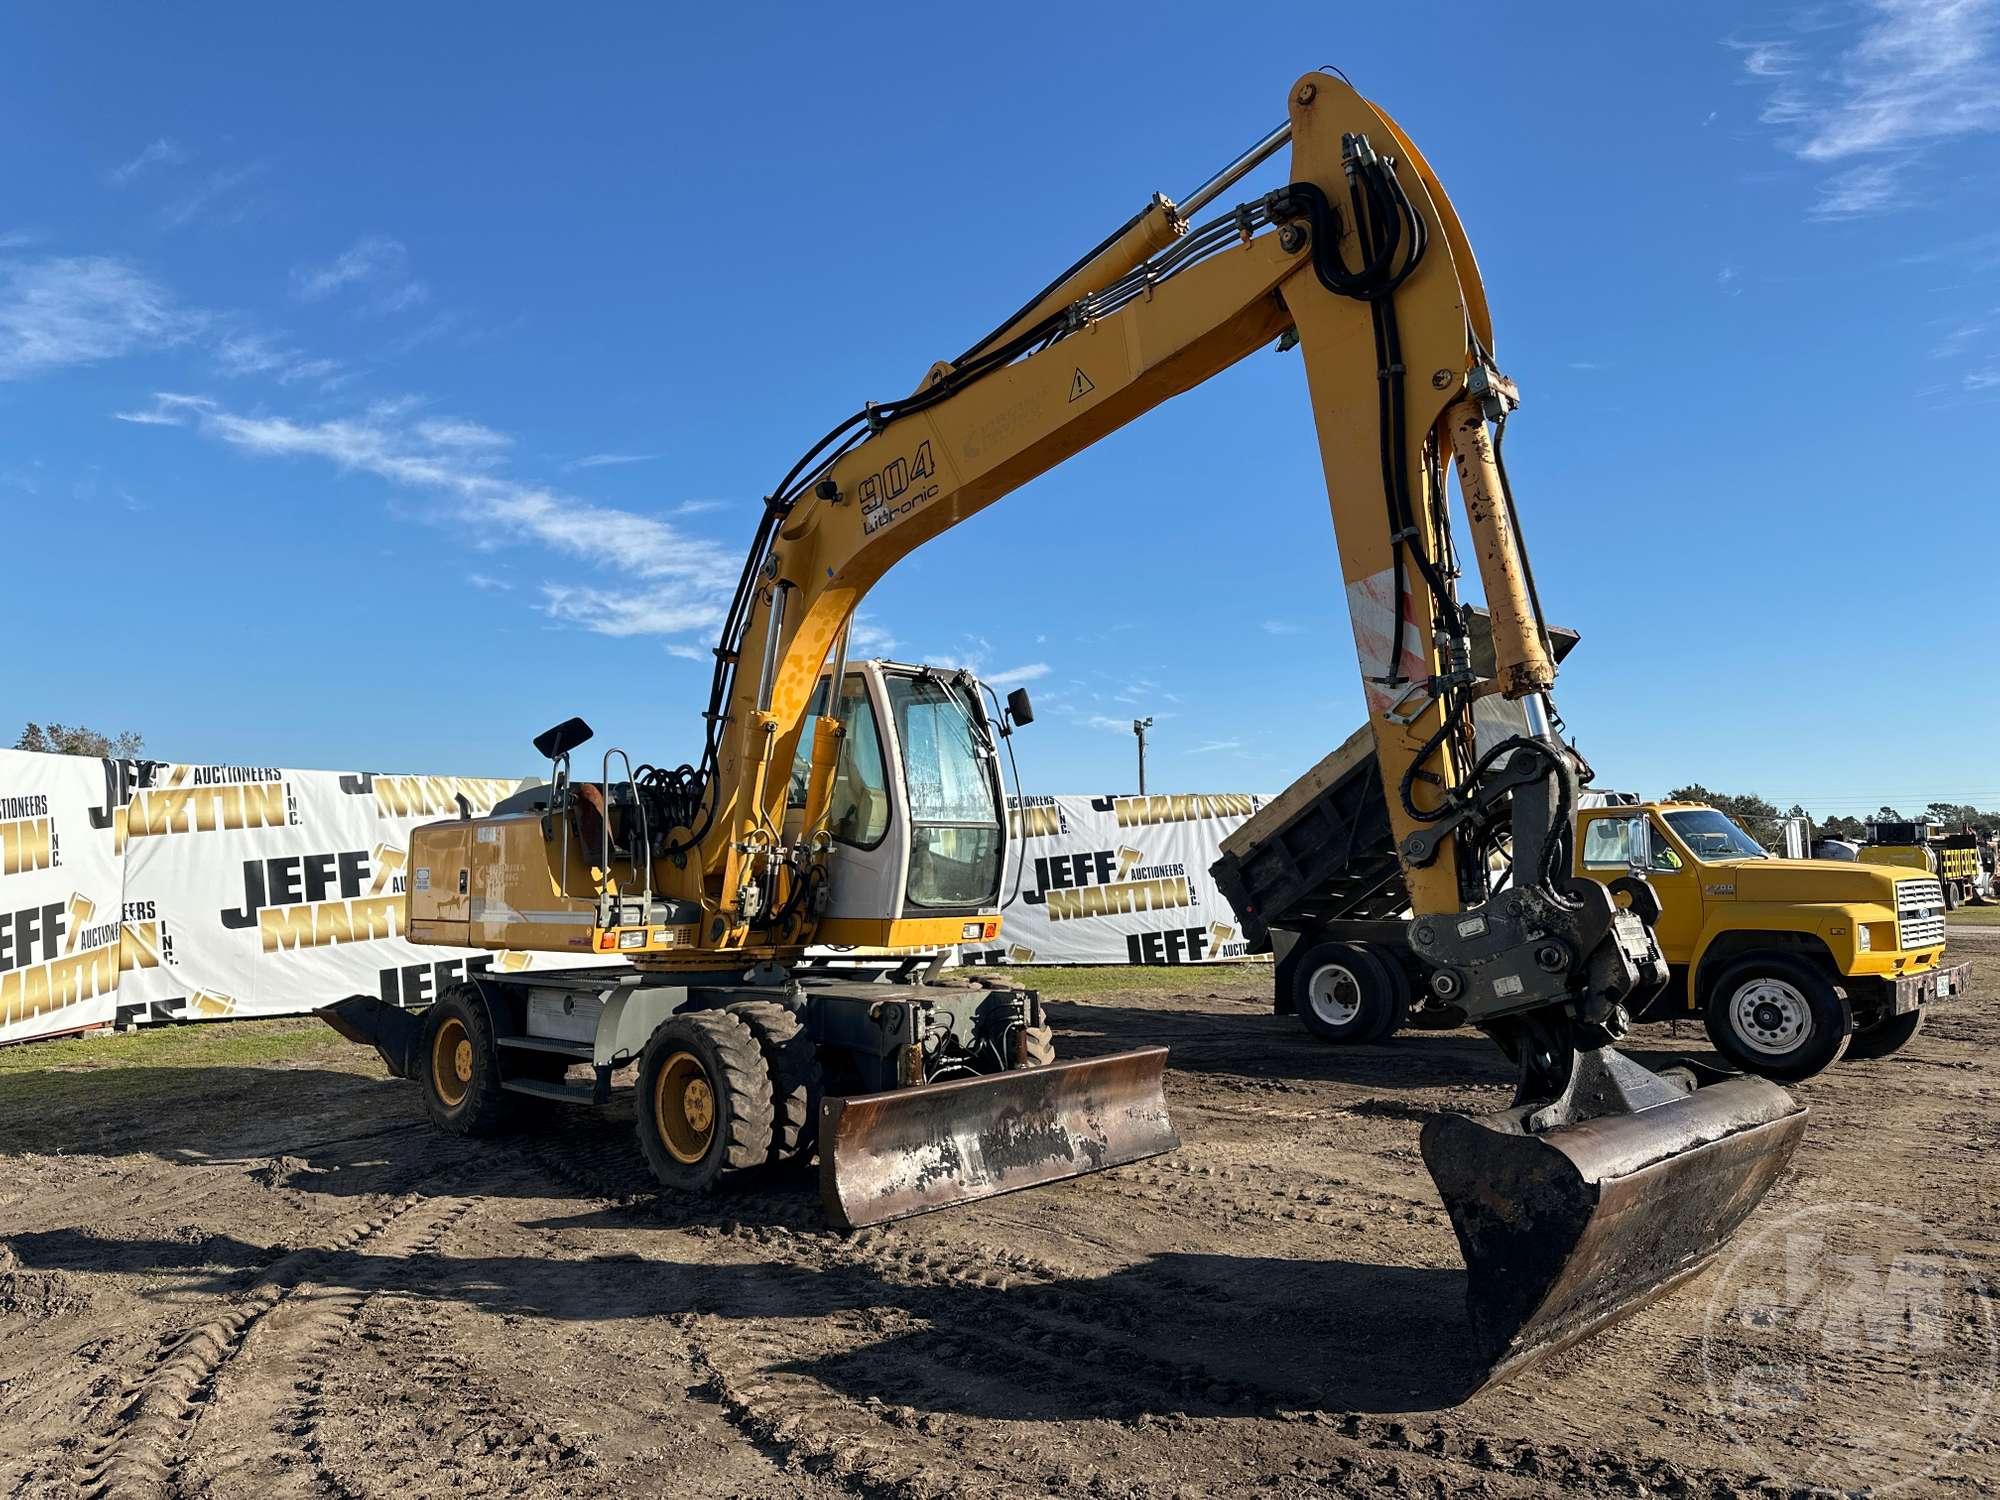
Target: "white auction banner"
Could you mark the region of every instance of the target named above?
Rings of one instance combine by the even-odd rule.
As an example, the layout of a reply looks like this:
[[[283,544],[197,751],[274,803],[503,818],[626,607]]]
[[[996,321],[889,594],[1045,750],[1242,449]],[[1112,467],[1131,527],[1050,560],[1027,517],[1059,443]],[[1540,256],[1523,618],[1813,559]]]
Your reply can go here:
[[[1015,803],[1010,811],[1010,872],[1003,893],[1003,930],[999,943],[966,947],[968,962],[1076,964],[1189,964],[1244,957],[1247,949],[1238,920],[1208,874],[1224,839],[1270,800],[1260,794],[1224,793],[1133,796],[1040,796]]]
[[[111,1021],[122,972],[144,960],[146,931],[127,936],[122,907],[122,863],[104,801],[105,775],[97,759],[0,750],[0,1043],[105,1024]]]

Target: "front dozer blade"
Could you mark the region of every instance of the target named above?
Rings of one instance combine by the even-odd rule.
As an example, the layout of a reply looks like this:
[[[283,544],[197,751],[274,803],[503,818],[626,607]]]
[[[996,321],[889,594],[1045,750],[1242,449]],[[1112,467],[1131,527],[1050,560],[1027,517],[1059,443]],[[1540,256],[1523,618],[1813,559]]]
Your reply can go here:
[[[1162,1086],[1167,1049],[1154,1047],[1076,1062],[823,1101],[820,1120],[821,1196],[828,1217],[840,1228],[860,1227],[954,1206],[1109,1168],[1175,1150],[1181,1144],[1169,1120]]]
[[[393,1075],[407,1079],[416,1078],[424,1019],[421,1013],[401,1009],[372,996],[356,994],[318,1009],[315,1013],[348,1041],[374,1047]]]
[[[1773,1082],[1689,1065],[1657,1076],[1609,1049],[1577,1054],[1588,1084],[1554,1106],[1525,1104],[1487,1116],[1435,1116],[1423,1129],[1420,1148],[1456,1230],[1468,1272],[1467,1300],[1477,1350],[1487,1368],[1478,1386],[1504,1378],[1643,1306],[1700,1271],[1753,1210],[1784,1169],[1804,1131],[1807,1111]],[[1606,1095],[1620,1100],[1604,1112]]]

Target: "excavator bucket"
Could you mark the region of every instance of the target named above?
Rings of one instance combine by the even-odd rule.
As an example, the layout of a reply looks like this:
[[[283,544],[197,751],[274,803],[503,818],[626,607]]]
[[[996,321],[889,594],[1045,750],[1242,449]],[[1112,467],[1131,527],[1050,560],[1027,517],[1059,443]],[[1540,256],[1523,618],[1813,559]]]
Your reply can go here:
[[[1467,1298],[1474,1339],[1485,1368],[1480,1387],[1511,1375],[1653,1300],[1700,1271],[1748,1216],[1785,1168],[1804,1131],[1807,1111],[1774,1083],[1689,1064],[1657,1076],[1608,1050],[1584,1054],[1614,1085],[1581,1107],[1523,1105],[1485,1116],[1443,1115],[1425,1123],[1420,1149],[1452,1220],[1468,1270]],[[1609,1111],[1550,1125],[1547,1117],[1589,1113],[1622,1087],[1630,1091]]]
[[[1154,1047],[1076,1062],[822,1101],[820,1124],[821,1196],[826,1213],[837,1227],[854,1229],[1091,1173],[1175,1150],[1180,1143],[1169,1119],[1162,1086],[1167,1049]]]

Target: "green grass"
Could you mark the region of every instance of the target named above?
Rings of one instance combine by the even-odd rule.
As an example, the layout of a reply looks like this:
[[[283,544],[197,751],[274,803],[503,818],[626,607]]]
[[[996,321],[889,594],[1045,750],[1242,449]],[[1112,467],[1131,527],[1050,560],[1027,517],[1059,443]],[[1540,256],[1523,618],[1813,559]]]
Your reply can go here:
[[[1965,906],[1953,911],[1947,919],[1948,930],[1951,925],[1961,925],[1987,927],[2000,927],[2000,906],[1973,907]]]
[[[26,1074],[89,1072],[110,1069],[251,1066],[291,1059],[348,1045],[318,1019],[304,1017],[275,1020],[218,1022],[148,1028],[131,1033],[93,1035],[0,1047],[0,1079]]]
[[[1007,966],[994,972],[1005,976],[1006,982],[1032,988],[1053,999],[1085,998],[1107,993],[1180,993],[1237,992],[1246,987],[1269,987],[1271,970],[1267,964],[1233,963],[1172,966]]]
[[[232,1021],[153,1027],[126,1034],[103,1034],[0,1047],[0,1137],[34,1149],[57,1149],[76,1134],[78,1119],[135,1117],[135,1106],[144,1101],[165,1108],[184,1094],[213,1103],[220,1079],[245,1077],[244,1070],[355,1050],[319,1020],[305,1017],[262,1021]]]

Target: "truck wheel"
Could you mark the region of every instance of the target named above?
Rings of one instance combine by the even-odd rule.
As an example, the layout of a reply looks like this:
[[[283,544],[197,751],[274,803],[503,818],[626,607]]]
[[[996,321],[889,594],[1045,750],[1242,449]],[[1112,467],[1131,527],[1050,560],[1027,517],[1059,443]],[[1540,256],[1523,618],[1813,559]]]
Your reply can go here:
[[[1382,965],[1391,982],[1393,1003],[1385,1015],[1380,1029],[1371,1040],[1388,1040],[1408,1024],[1413,994],[1412,982],[1407,971],[1393,954],[1384,953],[1379,947],[1371,947],[1370,952]]]
[[[1837,1061],[1847,1049],[1852,1028],[1851,1012],[1828,979],[1807,965],[1777,954],[1748,959],[1727,969],[1710,988],[1704,1010],[1705,1027],[1714,1046],[1741,1070],[1781,1081],[1796,1081],[1811,1077]]]
[[[509,1124],[509,1097],[501,1091],[498,1053],[485,1003],[471,984],[453,984],[425,1015],[419,1056],[425,1108],[433,1123],[445,1131],[464,1136],[490,1136],[502,1132]]]
[[[1389,968],[1366,945],[1325,941],[1303,955],[1294,970],[1294,1007],[1307,1029],[1323,1041],[1339,1044],[1357,1044],[1373,1040],[1395,1021],[1397,990]]]
[[[774,1164],[794,1159],[810,1151],[816,1138],[817,1115],[824,1082],[816,1047],[804,1030],[797,1014],[782,1004],[770,1001],[747,1001],[728,1006],[728,1012],[743,1022],[755,1038],[769,1074],[773,1128],[767,1161]]]
[[[1009,1065],[1011,1070],[1051,1066],[1056,1060],[1056,1049],[1052,1027],[1044,1025],[1024,1025],[1016,1030],[1012,1044]]]
[[[1895,1054],[1918,1034],[1923,1024],[1925,1009],[1920,1008],[1891,1017],[1851,1036],[1845,1056],[1848,1061],[1880,1059]]]
[[[635,1124],[639,1144],[657,1180],[665,1187],[686,1191],[705,1191],[729,1175],[765,1164],[773,1137],[771,1080],[755,1036],[744,1021],[721,1009],[678,1014],[659,1025],[645,1047],[636,1081]]]

